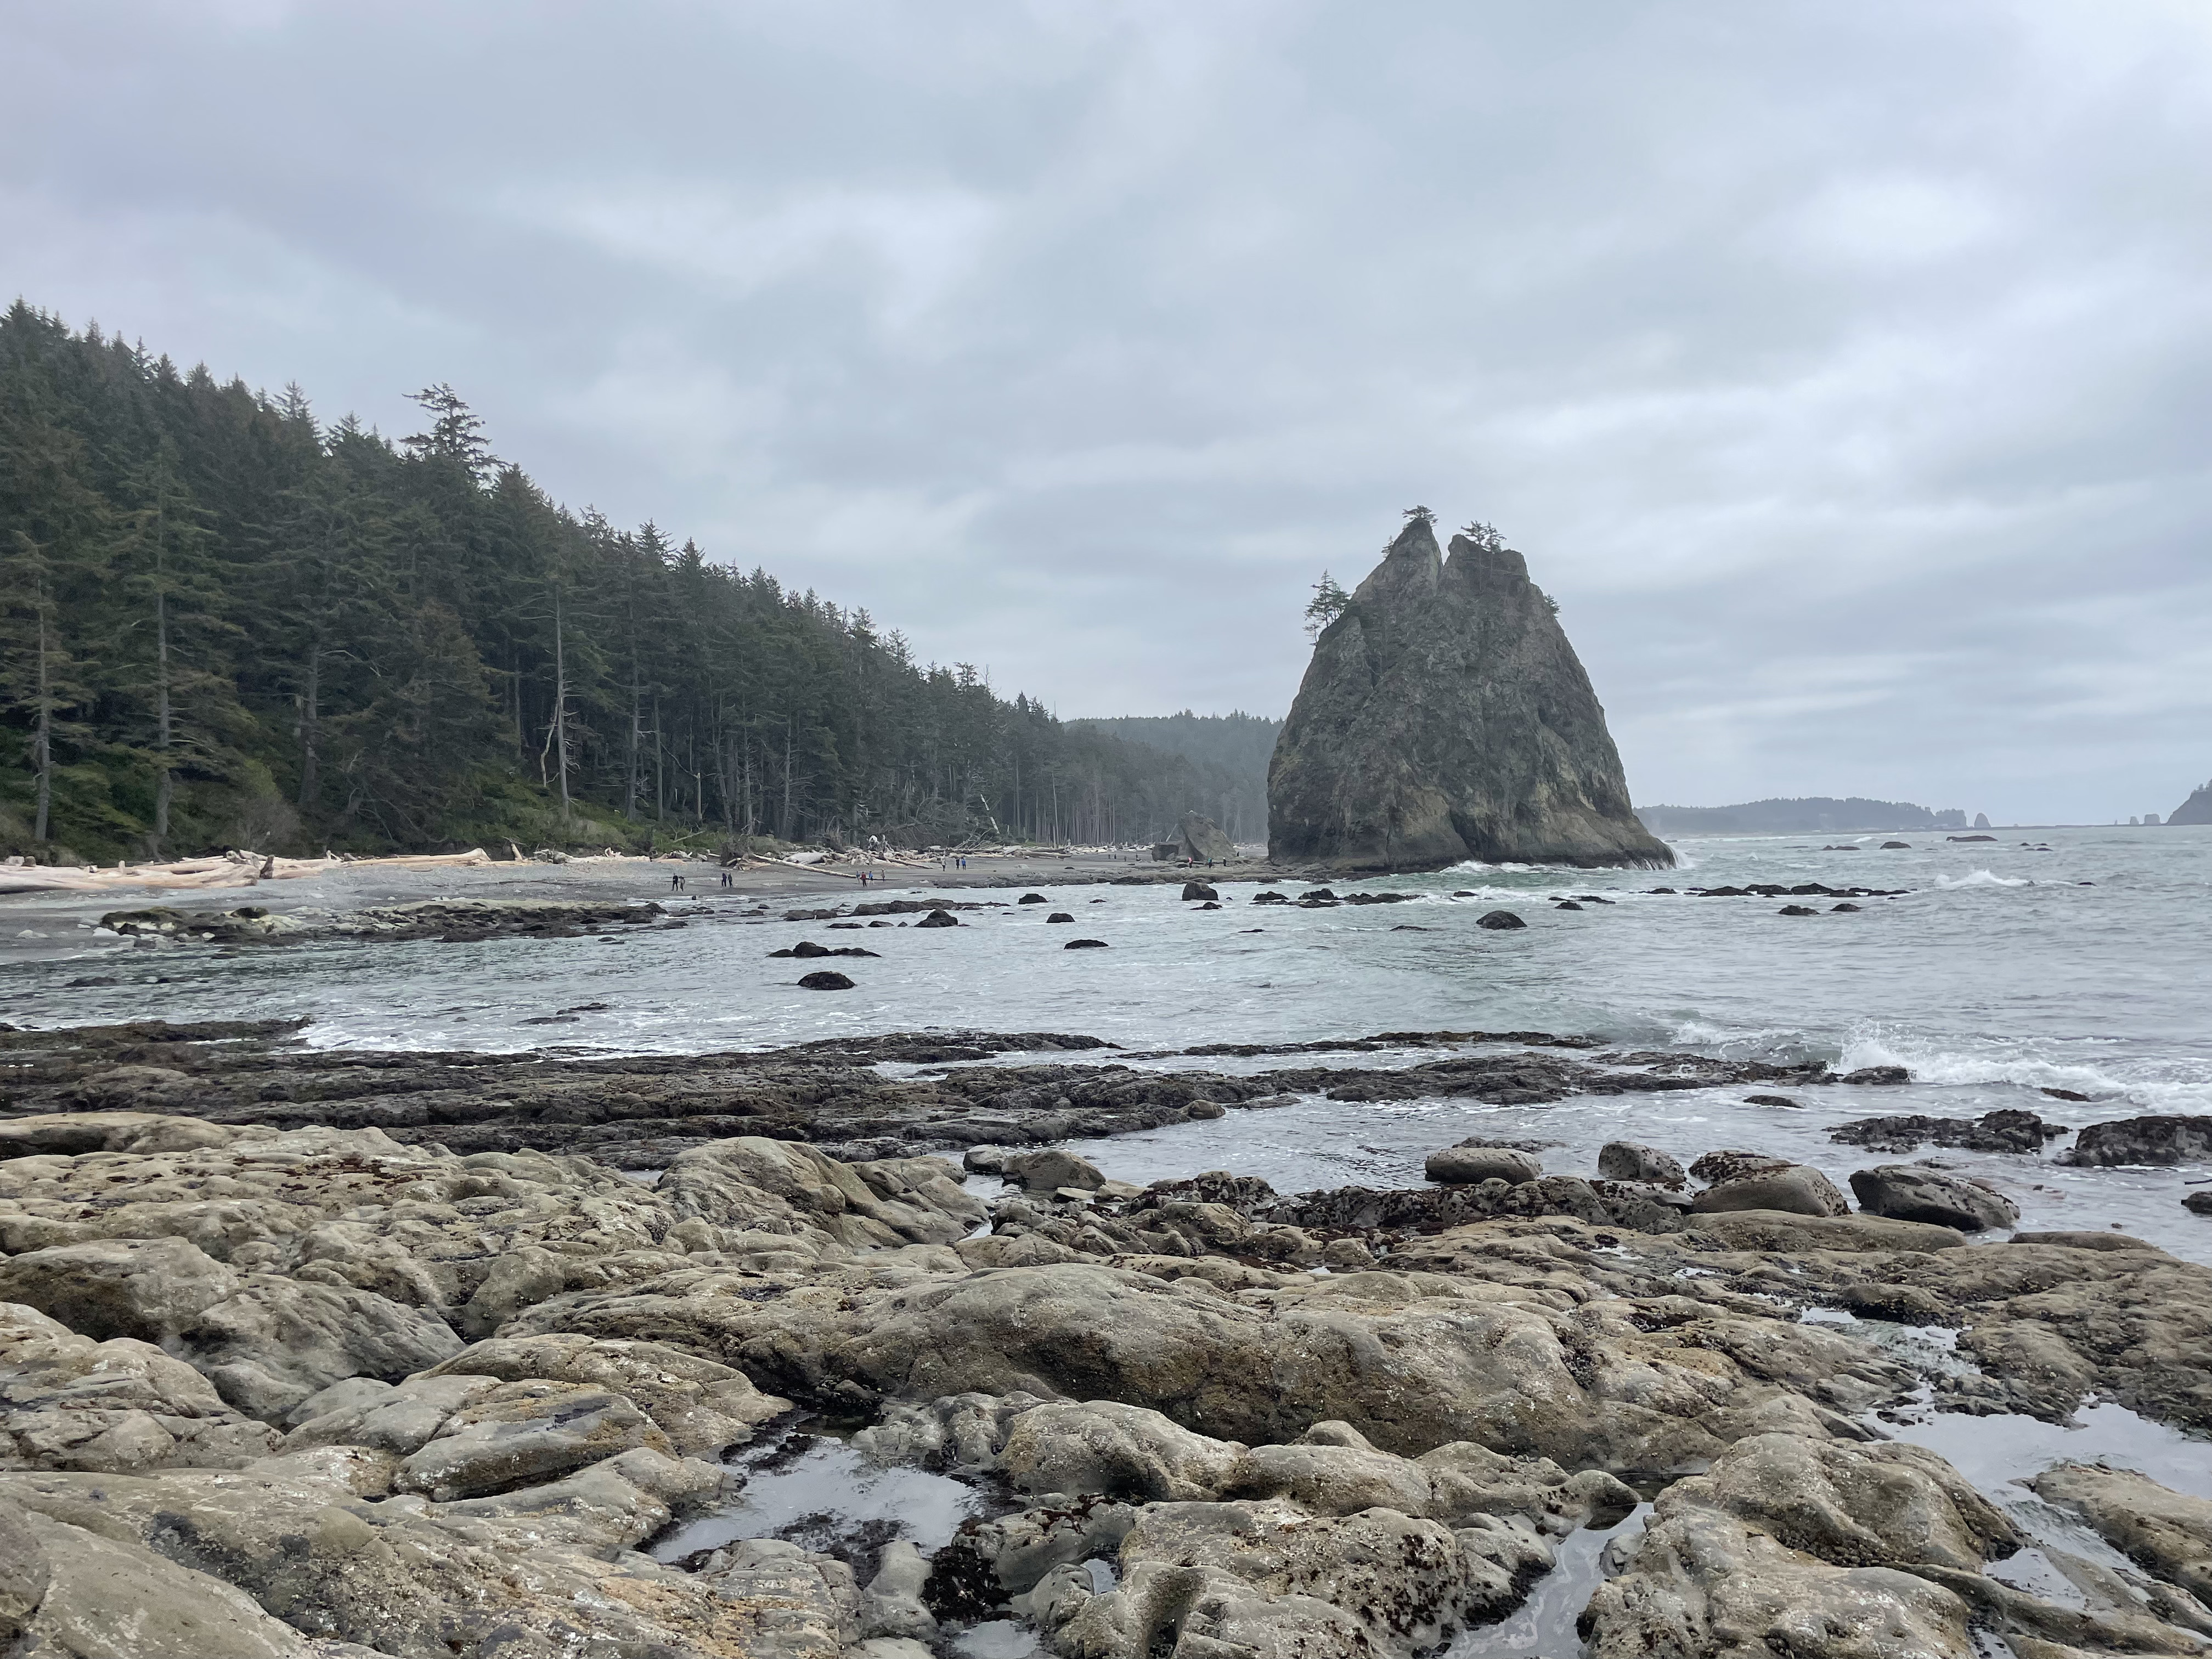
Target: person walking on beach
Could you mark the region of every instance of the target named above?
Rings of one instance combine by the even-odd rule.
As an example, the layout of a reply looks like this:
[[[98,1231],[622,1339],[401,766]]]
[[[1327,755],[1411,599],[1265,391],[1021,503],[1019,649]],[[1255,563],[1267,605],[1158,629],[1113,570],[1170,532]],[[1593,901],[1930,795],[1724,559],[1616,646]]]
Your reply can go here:
[[[671,891],[684,889],[685,880],[684,874],[680,871],[672,873],[671,883]]]

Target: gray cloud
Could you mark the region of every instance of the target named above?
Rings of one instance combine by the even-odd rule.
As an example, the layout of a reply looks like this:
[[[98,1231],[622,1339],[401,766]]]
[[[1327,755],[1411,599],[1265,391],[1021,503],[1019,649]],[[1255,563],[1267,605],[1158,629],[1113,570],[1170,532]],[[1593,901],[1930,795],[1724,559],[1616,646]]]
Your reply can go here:
[[[683,534],[902,626],[926,655],[974,662],[1073,714],[1286,707],[1306,654],[1297,613],[1322,567],[1355,577],[1413,501],[1499,524],[1554,593],[1611,712],[1639,801],[1858,792],[2037,820],[2166,810],[2212,767],[2212,488],[2208,488],[2212,26],[2197,3],[1430,6],[380,5],[139,3],[15,9],[0,26],[12,95],[0,104],[0,288],[261,384],[302,381],[322,409],[410,430],[406,390],[450,380],[556,496]]]

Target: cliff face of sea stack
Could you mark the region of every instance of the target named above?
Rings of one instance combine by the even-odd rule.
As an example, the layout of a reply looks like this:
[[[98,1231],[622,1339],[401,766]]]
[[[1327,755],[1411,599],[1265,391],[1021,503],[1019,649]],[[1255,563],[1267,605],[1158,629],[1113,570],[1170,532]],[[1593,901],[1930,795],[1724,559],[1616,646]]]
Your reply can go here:
[[[1323,632],[1270,761],[1268,787],[1271,858],[1323,860],[1359,869],[1412,871],[1469,860],[1668,868],[1674,856],[1636,817],[1602,709],[1547,598],[1530,580],[1521,553],[1455,535],[1446,560],[1425,516],[1415,516]]]

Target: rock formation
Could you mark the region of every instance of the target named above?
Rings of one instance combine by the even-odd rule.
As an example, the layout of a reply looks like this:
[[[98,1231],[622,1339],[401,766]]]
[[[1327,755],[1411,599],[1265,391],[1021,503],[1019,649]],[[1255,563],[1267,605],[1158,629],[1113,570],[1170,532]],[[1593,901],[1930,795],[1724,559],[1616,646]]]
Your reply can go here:
[[[1673,855],[1636,817],[1602,710],[1547,596],[1528,580],[1523,556],[1486,538],[1454,537],[1445,560],[1426,514],[1416,514],[1336,618],[1325,627],[1275,750],[1269,770],[1270,855],[1279,859],[1323,859],[1360,869],[1433,870],[1469,859],[1594,866],[1670,867]]]
[[[2195,789],[2185,801],[2166,817],[2167,825],[2189,825],[2212,824],[2212,781]]]
[[[1194,812],[1186,812],[1177,825],[1177,837],[1184,857],[1224,862],[1233,860],[1237,856],[1235,846],[1229,836],[1211,819]]]
[[[1821,1172],[1747,1151],[1709,1151],[1688,1176],[1656,1147],[1608,1145],[1595,1179],[1496,1161],[1497,1179],[1280,1195],[1258,1176],[1217,1170],[1135,1188],[1059,1147],[1079,1085],[927,1036],[864,1042],[1053,1103],[1061,1124],[1022,1131],[1008,1099],[957,1121],[1007,1133],[962,1161],[1007,1183],[988,1200],[917,1145],[937,1139],[916,1096],[865,1106],[896,1153],[840,1160],[807,1140],[725,1134],[677,1152],[652,1187],[573,1149],[564,1107],[532,1131],[563,1149],[455,1150],[466,1123],[410,1107],[386,1121],[441,1140],[405,1145],[378,1127],[301,1122],[318,1066],[287,1074],[259,1054],[222,1122],[210,1048],[253,1028],[135,1027],[88,1075],[76,1060],[118,1034],[0,1032],[16,1081],[0,1109],[0,1654],[175,1659],[915,1659],[981,1650],[980,1623],[1015,1620],[1048,1659],[1417,1659],[1473,1627],[1490,1650],[1699,1659],[2206,1655],[2212,1503],[2122,1468],[2045,1468],[2033,1489],[2111,1547],[2100,1563],[2064,1550],[1933,1450],[1883,1437],[1907,1410],[2068,1418],[2097,1398],[2182,1431],[2212,1427],[2212,1271],[2118,1232],[2032,1233],[1971,1249],[1955,1227],[1851,1212]],[[1450,1059],[1382,1071],[1307,1073],[1297,1091],[1349,1103],[1449,1094],[1497,1103],[1510,1091],[1455,1032]],[[873,1466],[809,1490],[803,1516],[750,1507],[745,1482],[828,1443]],[[1615,1054],[1587,1064],[1590,1086],[1696,1088],[1747,1062],[1669,1061],[1663,1081]],[[441,1057],[448,1109],[507,1096],[511,1072]],[[1220,1091],[1282,1082],[1121,1065],[1092,1076]],[[1860,1319],[1956,1330],[1955,1344],[1875,1342]],[[792,1409],[866,1423],[848,1442],[805,1430]],[[936,1492],[922,1504],[866,1497],[878,1473]],[[1984,1570],[2033,1544],[2050,1565],[2028,1579]],[[1044,1053],[1103,1047],[1095,1038],[994,1038]],[[932,1538],[919,1511],[951,1498],[966,1518]],[[1549,1055],[1498,1057],[1541,1095]],[[1499,1621],[1525,1607],[1535,1638],[1507,1649]],[[1812,1211],[1737,1205],[1753,1184]],[[167,1110],[120,1110],[109,1096],[154,1093]],[[580,1060],[569,1085],[625,1095]],[[1510,1046],[1595,1046],[1520,1032]],[[1638,1486],[1665,1488],[1637,1526]]]

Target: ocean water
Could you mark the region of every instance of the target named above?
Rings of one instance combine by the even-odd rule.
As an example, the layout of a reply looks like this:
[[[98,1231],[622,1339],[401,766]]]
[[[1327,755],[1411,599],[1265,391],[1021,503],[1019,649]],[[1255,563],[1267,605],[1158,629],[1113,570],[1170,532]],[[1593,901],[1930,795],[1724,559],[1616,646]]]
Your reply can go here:
[[[2179,1199],[2212,1169],[2071,1170],[2043,1159],[1938,1151],[1892,1156],[1832,1144],[1827,1130],[1851,1116],[1910,1111],[1959,1116],[2025,1105],[2068,1126],[2148,1113],[2212,1113],[2212,830],[2112,828],[1998,832],[1996,842],[1955,842],[1940,835],[1807,836],[1690,839],[1675,843],[1685,867],[1663,874],[1477,866],[1359,884],[1420,895],[1420,902],[1311,910],[1251,904],[1258,884],[1224,884],[1219,911],[1183,904],[1174,886],[1038,885],[1050,906],[1014,906],[1012,889],[942,893],[1007,907],[964,914],[959,929],[835,931],[779,917],[830,896],[763,901],[714,890],[672,902],[684,929],[567,940],[307,945],[227,952],[189,945],[147,950],[91,932],[88,923],[126,898],[0,898],[0,1019],[17,1024],[307,1015],[312,1043],[376,1048],[690,1052],[927,1027],[1084,1032],[1139,1051],[1216,1042],[1310,1041],[1413,1030],[1524,1029],[1589,1034],[1620,1047],[1911,1069],[1906,1087],[1786,1090],[1803,1109],[1746,1106],[1741,1088],[1666,1092],[1506,1109],[1468,1099],[1359,1106],[1318,1100],[1081,1146],[1110,1174],[1139,1181],[1214,1167],[1262,1175],[1281,1188],[1417,1183],[1425,1152],[1472,1134],[1543,1140],[1548,1170],[1587,1173],[1605,1139],[1642,1139],[1688,1158],[1724,1146],[1802,1157],[1839,1180],[1863,1164],[1924,1158],[1996,1181],[2023,1206],[2023,1228],[2124,1228],[2201,1260],[2212,1260],[2212,1219],[2183,1211]],[[671,898],[651,872],[498,867],[394,877],[362,873],[168,901],[183,905],[343,906],[447,894]],[[1807,883],[1906,890],[1836,915],[1831,900],[1654,895],[1650,888]],[[879,951],[880,959],[838,962],[857,988],[821,994],[795,985],[810,964],[768,955],[803,938]],[[1247,1071],[1313,1060],[1139,1061]],[[1526,918],[1522,931],[1482,931],[1476,918],[1503,907]],[[1071,936],[1104,939],[1107,951],[1065,951]],[[1561,912],[1553,896],[1611,899]],[[1413,1063],[1414,1052],[1346,1063]],[[1820,915],[1778,915],[1800,901]],[[1078,925],[1045,925],[1062,908]]]

